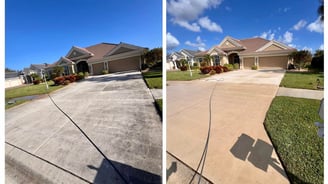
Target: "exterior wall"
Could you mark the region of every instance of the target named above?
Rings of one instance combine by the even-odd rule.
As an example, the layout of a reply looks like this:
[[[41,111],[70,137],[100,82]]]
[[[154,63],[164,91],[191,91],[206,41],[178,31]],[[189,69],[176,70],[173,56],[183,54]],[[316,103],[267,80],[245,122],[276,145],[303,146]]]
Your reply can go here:
[[[244,57],[243,60],[243,65],[244,67],[242,68],[247,69],[251,69],[251,68],[255,63],[255,57]]]
[[[5,88],[13,87],[18,86],[24,84],[24,80],[20,77],[16,77],[14,78],[6,78],[5,81]]]
[[[134,57],[133,57],[122,59],[110,61],[108,63],[108,69],[110,73],[115,72],[138,70],[140,70],[140,56],[136,56]]]
[[[221,58],[220,64],[223,66],[225,64],[229,64],[229,61],[227,56],[223,56],[219,58]]]
[[[288,60],[288,56],[273,56],[269,57],[260,57],[259,60],[259,67],[262,68],[282,68],[286,69],[287,68]]]
[[[103,62],[101,63],[92,64],[93,75],[101,75],[103,70],[104,70],[104,63]]]

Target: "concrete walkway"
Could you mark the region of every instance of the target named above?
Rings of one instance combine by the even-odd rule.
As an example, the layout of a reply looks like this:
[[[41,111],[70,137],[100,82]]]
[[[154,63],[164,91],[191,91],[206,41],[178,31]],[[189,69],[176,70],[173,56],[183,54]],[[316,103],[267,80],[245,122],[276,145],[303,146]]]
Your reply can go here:
[[[324,99],[324,91],[322,90],[312,90],[304,89],[288,88],[280,87],[277,92],[276,96],[286,96],[300,98],[314,99],[321,100],[323,97]]]
[[[163,95],[163,92],[162,91],[164,90],[160,89],[150,89],[150,91],[155,99],[162,99]]]

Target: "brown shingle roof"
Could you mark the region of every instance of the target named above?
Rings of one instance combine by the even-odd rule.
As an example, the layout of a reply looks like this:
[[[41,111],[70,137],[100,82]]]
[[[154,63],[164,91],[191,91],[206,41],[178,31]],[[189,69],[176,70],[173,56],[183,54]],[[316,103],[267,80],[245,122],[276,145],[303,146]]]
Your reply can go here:
[[[94,45],[84,48],[88,51],[94,54],[95,55],[88,60],[90,61],[100,59],[102,58],[109,52],[117,46],[117,44],[105,43],[102,43]]]
[[[262,47],[269,42],[271,41],[261,38],[257,37],[255,38],[251,38],[247,39],[239,40],[240,44],[244,46],[246,48],[242,53],[254,52],[258,49]]]

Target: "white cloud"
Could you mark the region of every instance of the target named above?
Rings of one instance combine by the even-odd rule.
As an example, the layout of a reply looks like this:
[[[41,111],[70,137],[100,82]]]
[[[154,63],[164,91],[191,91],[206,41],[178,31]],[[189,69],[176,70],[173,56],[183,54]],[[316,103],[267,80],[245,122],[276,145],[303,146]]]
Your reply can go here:
[[[230,12],[231,11],[232,11],[231,7],[227,6],[225,6],[225,9]]]
[[[214,32],[218,32],[222,33],[223,31],[220,25],[219,25],[214,22],[213,22],[206,16],[207,17],[203,17],[198,20],[198,23],[204,28],[210,31]]]
[[[307,50],[311,52],[312,54],[313,50],[313,49],[309,47],[306,47],[306,46],[301,49],[303,50]]]
[[[307,22],[304,20],[300,20],[298,23],[293,26],[294,31],[295,30],[299,30],[304,27],[306,26]]]
[[[196,23],[194,23],[190,24],[189,22],[185,21],[175,21],[173,22],[181,26],[182,27],[183,27],[191,31],[196,32],[200,32],[200,26]]]
[[[273,40],[275,35],[270,29],[269,31],[265,32],[264,32],[259,36],[262,38],[270,40]]]
[[[282,38],[280,36],[280,41],[281,41],[288,44],[292,42],[293,40],[293,33],[289,32],[290,31],[286,31]]]
[[[320,21],[320,17],[318,17],[316,21],[311,23],[307,26],[307,29],[312,32],[324,33],[323,32],[323,28],[324,30],[323,25],[324,24]]]
[[[199,32],[200,28],[198,24],[196,23],[189,23],[196,20],[197,20],[202,13],[203,13],[205,9],[214,8],[219,5],[220,5],[223,0],[169,0],[169,2],[167,2],[167,10],[168,14],[172,16],[172,17],[171,21],[187,29],[192,31]]]
[[[324,45],[322,43],[319,48],[320,50],[324,50]]]
[[[196,43],[193,43],[189,41],[189,40],[184,43],[187,45],[192,47],[196,47],[199,49],[197,50],[204,51],[206,46],[206,45],[202,39],[201,40],[200,36],[197,36],[196,41]]]
[[[173,49],[179,45],[180,44],[176,37],[175,37],[170,33],[168,32],[166,36],[167,48],[168,49]]]

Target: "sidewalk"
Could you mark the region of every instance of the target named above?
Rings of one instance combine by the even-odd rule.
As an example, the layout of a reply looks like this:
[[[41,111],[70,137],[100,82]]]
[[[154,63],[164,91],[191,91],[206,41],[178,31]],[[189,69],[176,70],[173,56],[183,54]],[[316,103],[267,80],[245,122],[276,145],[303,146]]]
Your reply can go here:
[[[277,92],[276,96],[285,96],[301,98],[313,99],[322,100],[320,99],[324,98],[324,91],[322,90],[310,90],[306,89],[288,88],[280,87]]]

